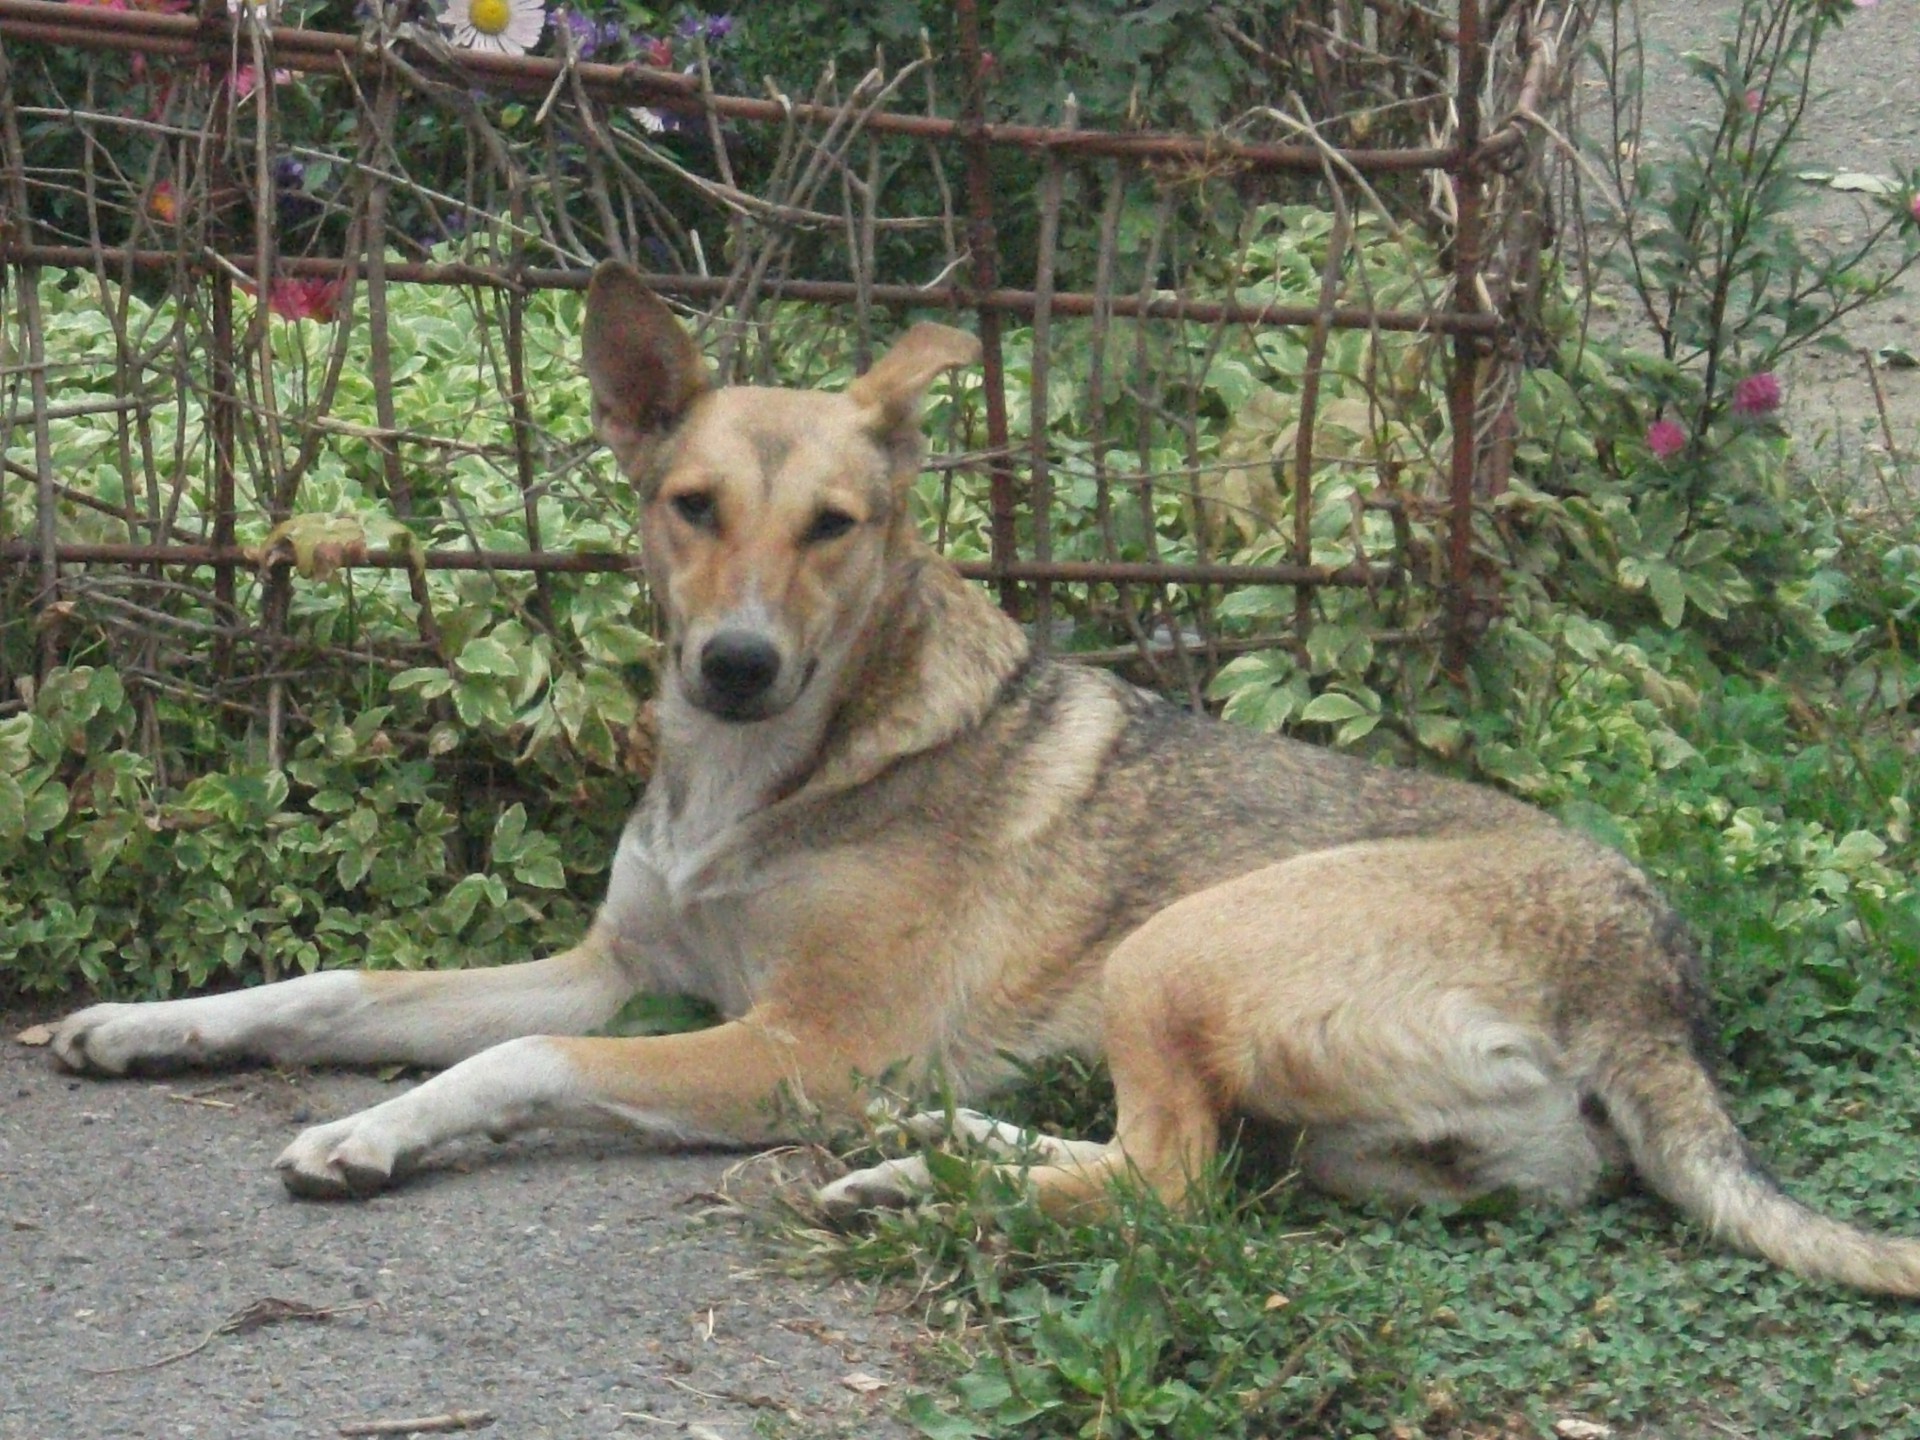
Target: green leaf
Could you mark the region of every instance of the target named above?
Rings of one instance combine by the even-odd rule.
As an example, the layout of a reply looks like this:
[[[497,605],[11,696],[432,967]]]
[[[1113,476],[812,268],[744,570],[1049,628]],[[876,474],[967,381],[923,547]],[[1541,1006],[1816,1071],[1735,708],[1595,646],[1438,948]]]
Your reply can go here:
[[[371,868],[376,852],[365,848],[355,848],[341,855],[336,867],[336,876],[342,888],[352,890],[358,888]]]
[[[905,1408],[907,1418],[919,1432],[930,1440],[981,1440],[994,1435],[996,1431],[983,1423],[972,1420],[962,1415],[952,1414],[939,1410],[930,1394],[921,1392],[909,1395]]]
[[[462,675],[488,675],[518,679],[522,668],[505,647],[490,637],[480,636],[469,641],[462,649],[457,660],[457,666]]]
[[[9,775],[0,774],[0,839],[20,840],[26,835],[26,797],[20,785]]]
[[[923,1151],[929,1174],[937,1186],[951,1195],[963,1196],[972,1192],[975,1176],[975,1166],[966,1159],[936,1148],[929,1148]]]
[[[67,816],[69,805],[69,793],[64,783],[53,781],[44,784],[27,797],[22,825],[28,838],[36,838],[55,828]]]
[[[523,838],[526,827],[526,812],[523,804],[516,802],[501,813],[495,824],[491,845],[494,865],[510,864],[524,852]]]
[[[444,667],[414,667],[396,674],[388,683],[390,688],[398,690],[417,689],[424,698],[432,699],[446,694],[454,686],[454,676]]]
[[[1686,603],[1686,585],[1681,573],[1672,565],[1664,561],[1653,561],[1646,566],[1647,584],[1664,623],[1670,628],[1677,628],[1683,619]]]
[[[514,877],[526,885],[547,889],[564,889],[566,882],[564,869],[557,855],[543,854],[526,858],[514,864]]]
[[[1367,708],[1352,697],[1336,692],[1330,691],[1317,696],[1300,711],[1299,718],[1304,721],[1326,723],[1349,721],[1369,714]]]

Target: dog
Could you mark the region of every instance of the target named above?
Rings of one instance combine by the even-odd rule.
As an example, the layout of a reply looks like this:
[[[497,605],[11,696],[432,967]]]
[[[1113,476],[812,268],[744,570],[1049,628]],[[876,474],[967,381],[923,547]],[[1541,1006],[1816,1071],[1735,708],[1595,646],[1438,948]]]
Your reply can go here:
[[[1879,1236],[1819,1215],[1785,1195],[1752,1159],[1712,1080],[1703,976],[1684,926],[1628,860],[1502,793],[1215,723],[1094,669],[1035,657],[1023,630],[924,544],[909,509],[922,458],[921,398],[938,375],[978,360],[973,337],[923,322],[841,393],[713,385],[694,341],[631,268],[609,261],[589,287],[582,344],[596,428],[639,497],[645,566],[663,622],[657,770],[618,842],[605,901],[578,947],[525,965],[432,973],[322,972],[231,994],[83,1009],[56,1026],[53,1054],[71,1070],[103,1073],[245,1060],[447,1067],[397,1098],[300,1133],[275,1164],[295,1196],[354,1198],[385,1188],[445,1141],[552,1125],[616,1126],[670,1142],[757,1146],[784,1138],[796,1109],[850,1116],[865,1104],[864,1078],[899,1067],[982,1096],[1050,1053],[1105,1055],[1116,1087],[1118,1127],[1111,1143],[1054,1141],[1025,1181],[1049,1211],[1097,1210],[1126,1175],[1177,1204],[1209,1169],[1224,1118],[1244,1113],[1299,1127],[1298,1168],[1326,1191],[1409,1204],[1501,1192],[1572,1207],[1625,1167],[1723,1240],[1812,1278],[1894,1295],[1920,1295],[1920,1242]],[[704,996],[725,1018],[699,1032],[641,1038],[595,1035],[632,995],[648,990]],[[846,1177],[822,1197],[831,1207],[897,1199],[922,1177],[908,1160]]]

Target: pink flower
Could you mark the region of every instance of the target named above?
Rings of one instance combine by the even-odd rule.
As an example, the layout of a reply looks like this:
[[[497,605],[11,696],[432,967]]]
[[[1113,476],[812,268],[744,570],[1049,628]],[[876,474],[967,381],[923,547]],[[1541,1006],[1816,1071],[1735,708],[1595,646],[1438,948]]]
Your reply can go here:
[[[1734,387],[1732,410],[1737,415],[1752,417],[1766,414],[1778,409],[1783,394],[1777,377],[1770,372],[1761,372],[1741,379]]]
[[[1761,91],[1754,89],[1750,89],[1745,92],[1745,107],[1749,114],[1759,114],[1763,105],[1763,97]]]
[[[1916,192],[1909,204],[1909,212],[1916,222],[1920,222],[1920,192]]]
[[[259,82],[259,73],[253,65],[245,65],[237,68],[232,75],[233,92],[236,100],[243,100],[249,97],[257,87]],[[273,73],[273,78],[276,85],[288,84],[292,79],[292,72],[285,69],[276,69]]]
[[[344,279],[309,278],[282,278],[272,284],[268,297],[268,306],[271,313],[287,320],[313,319],[325,324],[336,319],[337,304],[346,287]],[[249,294],[258,294],[252,285],[242,287]]]
[[[1686,432],[1675,420],[1663,419],[1652,424],[1646,432],[1646,444],[1654,456],[1661,461],[1669,460],[1682,451],[1689,441]]]

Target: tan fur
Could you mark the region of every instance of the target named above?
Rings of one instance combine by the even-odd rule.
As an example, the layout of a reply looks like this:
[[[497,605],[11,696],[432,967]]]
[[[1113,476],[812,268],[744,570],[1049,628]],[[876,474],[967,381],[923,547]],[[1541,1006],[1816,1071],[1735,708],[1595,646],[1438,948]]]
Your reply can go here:
[[[452,1067],[381,1106],[304,1132],[277,1162],[295,1193],[331,1197],[380,1189],[447,1139],[552,1124],[605,1124],[682,1140],[759,1144],[783,1133],[781,1100],[845,1114],[862,1104],[861,1079],[900,1066],[981,1095],[1029,1059],[1071,1049],[1109,1059],[1120,1117],[1113,1143],[1045,1141],[1031,1180],[1043,1205],[1062,1211],[1107,1204],[1111,1182],[1132,1174],[1176,1202],[1207,1169],[1225,1117],[1248,1112],[1299,1127],[1302,1170],[1329,1190],[1409,1201],[1464,1198],[1505,1187],[1552,1203],[1577,1204],[1622,1163],[1725,1238],[1809,1275],[1902,1295],[1920,1293],[1920,1247],[1824,1219],[1787,1198],[1751,1162],[1702,1064],[1703,988],[1683,928],[1628,862],[1500,794],[1207,723],[1100,672],[1034,661],[1020,629],[922,544],[909,511],[924,387],[978,352],[960,331],[922,324],[843,394],[711,387],[695,345],[630,269],[603,266],[590,290],[584,346],[597,426],[636,488],[652,589],[666,621],[658,772],[619,841],[605,904],[580,947],[531,965],[429,975],[321,974],[231,995],[83,1010],[57,1027],[55,1054],[82,1071],[228,1060],[409,1061]],[[591,1039],[627,996],[642,989],[705,995],[728,1019],[698,1035]],[[925,1175],[910,1159],[851,1176],[822,1192],[830,1209],[903,1198]],[[972,1116],[970,1132],[1005,1150],[1007,1128]]]

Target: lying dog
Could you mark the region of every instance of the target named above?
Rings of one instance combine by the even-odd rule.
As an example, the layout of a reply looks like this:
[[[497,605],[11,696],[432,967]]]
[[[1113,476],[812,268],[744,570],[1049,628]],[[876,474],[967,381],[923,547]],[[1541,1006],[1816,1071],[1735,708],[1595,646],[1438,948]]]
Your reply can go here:
[[[619,841],[606,900],[580,946],[534,964],[436,974],[322,973],[228,995],[84,1009],[58,1026],[54,1053],[72,1069],[102,1071],[253,1058],[285,1063],[407,1062],[451,1068],[394,1099],[298,1136],[276,1163],[293,1193],[327,1198],[374,1192],[446,1140],[563,1123],[630,1127],[670,1140],[754,1144],[778,1138],[777,1093],[843,1114],[862,1103],[860,1080],[905,1060],[977,1095],[1049,1052],[1105,1053],[1118,1091],[1119,1129],[1112,1144],[1064,1143],[1029,1178],[1043,1206],[1098,1206],[1125,1172],[1176,1202],[1213,1157],[1223,1116],[1246,1112],[1301,1126],[1300,1168],[1328,1191],[1406,1201],[1459,1200],[1503,1187],[1571,1206],[1622,1162],[1721,1237],[1806,1275],[1891,1294],[1920,1294],[1920,1246],[1824,1219],[1784,1195],[1751,1161],[1701,1059],[1707,1017],[1698,965],[1682,926],[1628,861],[1502,794],[1209,723],[1096,670],[1036,660],[1018,627],[923,544],[908,508],[921,457],[920,398],[934,377],[978,357],[974,339],[923,323],[843,394],[711,386],[694,343],[631,269],[607,264],[589,290],[584,347],[597,427],[641,497],[647,571],[667,626],[657,774]],[[699,1033],[643,1038],[590,1037],[637,991],[704,995],[729,1018]],[[843,1181],[830,1200],[891,1196],[914,1167],[897,1165]]]

